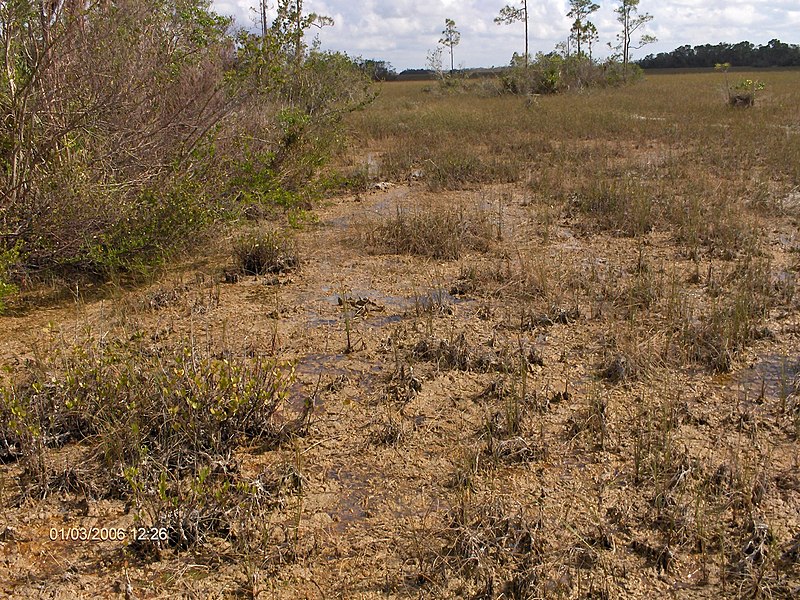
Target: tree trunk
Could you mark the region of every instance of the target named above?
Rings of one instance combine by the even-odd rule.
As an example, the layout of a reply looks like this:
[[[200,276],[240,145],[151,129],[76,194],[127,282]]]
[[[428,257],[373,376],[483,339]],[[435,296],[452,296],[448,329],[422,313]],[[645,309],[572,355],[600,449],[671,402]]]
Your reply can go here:
[[[629,12],[624,13],[623,30],[623,80],[627,83],[630,39],[631,34],[630,29],[630,16]]]
[[[301,17],[302,5],[302,0],[296,0],[296,13],[295,50],[295,59],[297,63],[301,63],[302,45],[302,37],[303,37]]]
[[[524,63],[526,70],[528,66],[529,49],[528,36],[528,17],[527,0],[523,0],[524,17],[525,33],[525,50]]]

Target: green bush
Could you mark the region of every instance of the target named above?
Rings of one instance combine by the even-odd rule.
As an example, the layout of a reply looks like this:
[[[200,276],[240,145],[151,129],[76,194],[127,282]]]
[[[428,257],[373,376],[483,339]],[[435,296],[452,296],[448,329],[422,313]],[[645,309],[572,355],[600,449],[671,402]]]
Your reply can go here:
[[[369,79],[346,55],[306,48],[297,37],[296,23],[287,21],[289,2],[279,2],[279,15],[265,37],[230,30],[230,21],[210,11],[208,0],[183,0],[177,4],[160,0],[133,0],[107,9],[107,3],[92,4],[79,23],[59,4],[50,21],[40,19],[32,3],[14,3],[0,13],[0,57],[9,68],[0,79],[0,187],[4,235],[19,239],[20,265],[30,273],[54,270],[78,270],[106,277],[115,272],[140,271],[198,238],[197,233],[253,203],[290,208],[306,203],[317,188],[315,180],[322,166],[342,144],[341,116],[366,104],[373,96]],[[46,52],[55,59],[34,66],[30,61]],[[2,287],[0,297],[13,292],[13,287]],[[314,19],[304,16],[302,26],[309,27]]]
[[[12,270],[18,263],[20,258],[18,246],[0,252],[0,314],[2,314],[7,310],[6,299],[12,297],[18,292],[18,288],[15,284],[11,282],[12,274]]]
[[[629,65],[626,79],[623,65],[617,61],[611,60],[601,63],[592,60],[585,56],[572,56],[566,57],[554,52],[546,54],[538,53],[526,68],[522,58],[515,55],[510,68],[501,78],[503,89],[506,93],[523,95],[538,94],[553,94],[572,89],[581,89],[589,87],[598,87],[617,86],[641,78],[642,71],[638,66]]]
[[[280,478],[254,482],[243,478],[233,462],[234,453],[240,445],[258,443],[269,449],[300,433],[308,411],[289,421],[286,403],[294,376],[293,365],[265,356],[241,356],[227,351],[218,356],[191,344],[162,343],[154,347],[150,338],[140,334],[112,342],[91,338],[27,367],[17,383],[6,386],[0,395],[0,460],[20,462],[20,496],[43,496],[64,486],[91,498],[108,497],[130,500],[138,526],[162,528],[164,536],[154,545],[129,544],[134,552],[170,547],[179,550],[195,546],[212,536],[230,537],[235,529],[239,538],[260,534],[259,525],[239,516],[239,510],[269,510],[282,486]],[[53,467],[49,450],[77,440],[86,458],[65,471]]]

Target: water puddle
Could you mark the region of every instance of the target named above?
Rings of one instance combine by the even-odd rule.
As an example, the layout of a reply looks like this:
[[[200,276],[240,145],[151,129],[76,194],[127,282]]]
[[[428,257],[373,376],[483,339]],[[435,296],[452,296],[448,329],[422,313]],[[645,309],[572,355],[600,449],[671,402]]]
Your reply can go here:
[[[339,319],[332,317],[326,317],[315,311],[309,310],[307,313],[307,322],[308,326],[314,328],[335,326],[339,321]]]
[[[750,367],[735,375],[731,384],[742,396],[754,401],[777,400],[783,400],[794,391],[794,382],[800,372],[800,356],[794,356],[783,354],[768,354],[761,357]]]
[[[332,515],[336,522],[336,530],[340,532],[358,521],[369,517],[370,513],[366,505],[369,497],[369,490],[372,485],[372,480],[381,475],[377,473],[358,473],[345,467],[334,470],[330,470],[327,475],[329,479],[337,482],[341,487],[338,504]]]
[[[365,324],[370,327],[378,329],[383,327],[401,322],[406,316],[399,314],[394,314],[392,315],[388,315],[371,318],[365,321]]]
[[[351,215],[345,215],[345,216],[334,218],[327,221],[324,223],[328,226],[336,228],[345,229],[349,227],[351,223],[353,216]]]
[[[404,186],[388,189],[383,197],[371,207],[370,211],[376,215],[387,216],[394,214],[403,209],[403,205],[400,201],[406,198],[409,193],[409,188]]]
[[[313,353],[302,357],[295,364],[296,381],[289,387],[290,397],[290,406],[296,410],[302,410],[307,400],[314,396],[316,407],[323,406],[325,394],[334,393],[349,385],[362,389],[373,384],[382,374],[384,367],[379,361],[367,364],[359,360],[357,355],[348,355],[341,353]]]
[[[789,233],[783,233],[779,234],[778,239],[779,244],[786,249],[790,250],[797,247],[798,239],[797,235],[793,232]]]
[[[793,191],[783,198],[780,205],[783,210],[794,210],[800,208],[800,192],[796,191]]]
[[[355,379],[354,372],[343,363],[346,359],[345,354],[334,354],[314,353],[303,357],[295,364],[296,381],[289,387],[290,407],[296,411],[302,411],[307,401],[316,394],[315,403],[316,407],[321,407],[322,391],[329,390],[338,385],[343,385]]]
[[[583,249],[583,245],[568,228],[561,227],[557,228],[558,245],[560,249],[575,250]]]
[[[662,117],[650,116],[642,115],[634,113],[630,115],[633,119],[637,120],[648,121],[656,121],[661,122],[666,121],[666,118]]]
[[[387,295],[375,289],[363,288],[359,289],[351,289],[346,295],[348,302],[351,306],[351,310],[357,310],[359,304],[364,304],[369,310],[370,306],[374,312],[382,308],[392,308],[402,310],[408,306],[409,299],[404,296]],[[341,294],[333,293],[324,298],[325,302],[335,306],[342,306]],[[367,303],[363,303],[366,299]]]
[[[346,365],[342,364],[346,359],[346,355],[338,353],[334,354],[312,353],[301,358],[295,366],[295,371],[298,375],[317,376],[321,374],[331,376],[348,375],[352,372]]]
[[[774,273],[774,283],[779,286],[786,287],[784,286],[789,286],[793,288],[797,285],[795,273],[785,270],[780,270]]]
[[[354,288],[346,294],[348,315],[352,323],[371,328],[377,329],[396,324],[411,316],[421,317],[426,314],[450,315],[454,313],[453,307],[457,305],[468,306],[477,302],[473,299],[457,297],[441,288],[425,288],[411,295],[397,295],[387,294],[373,288]],[[315,328],[344,326],[345,317],[341,293],[331,293],[331,288],[325,287],[321,290],[326,295],[321,298],[321,304],[336,307],[332,312],[323,308],[306,308],[306,323],[308,327]]]
[[[425,288],[407,296],[389,295],[374,289],[354,289],[346,295],[352,312],[358,314],[360,309],[364,307],[363,314],[372,314],[389,309],[406,313],[420,313],[445,309],[450,306],[472,302],[473,300],[466,298],[460,298],[451,294],[443,288]],[[335,293],[325,297],[324,300],[328,303],[335,306],[342,306],[341,294]],[[400,319],[388,317],[390,323]]]
[[[428,494],[419,502],[407,503],[387,492],[385,485],[386,475],[382,471],[366,468],[362,470],[351,467],[341,467],[328,470],[327,478],[338,483],[340,488],[336,505],[331,514],[336,523],[335,530],[341,533],[351,526],[355,526],[372,517],[374,511],[379,509],[391,512],[397,519],[428,514],[440,508],[443,498]]]

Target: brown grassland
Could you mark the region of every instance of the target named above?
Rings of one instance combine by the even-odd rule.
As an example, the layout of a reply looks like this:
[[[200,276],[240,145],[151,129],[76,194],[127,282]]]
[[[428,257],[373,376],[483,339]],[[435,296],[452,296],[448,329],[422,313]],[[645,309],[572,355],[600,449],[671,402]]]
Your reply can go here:
[[[440,92],[429,83],[385,83],[375,103],[349,117],[350,143],[329,178],[347,184],[308,213],[293,213],[284,227],[268,212],[226,228],[207,249],[167,268],[145,286],[74,289],[65,301],[44,303],[29,289],[28,302],[0,320],[0,355],[6,368],[0,420],[0,596],[19,598],[125,597],[130,598],[800,598],[800,293],[800,71],[738,74],[767,82],[752,109],[728,108],[718,73],[657,74],[629,87],[529,98]],[[82,534],[117,537],[126,539],[81,540]],[[137,527],[156,539],[133,540]]]

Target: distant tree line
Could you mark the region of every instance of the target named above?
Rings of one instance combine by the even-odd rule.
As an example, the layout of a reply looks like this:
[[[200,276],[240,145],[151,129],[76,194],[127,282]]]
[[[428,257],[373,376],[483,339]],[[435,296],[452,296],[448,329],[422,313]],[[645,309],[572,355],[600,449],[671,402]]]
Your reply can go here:
[[[392,81],[397,79],[398,75],[391,63],[381,60],[359,58],[354,60],[355,65],[366,75],[374,81]]]
[[[800,45],[784,43],[777,39],[772,39],[765,45],[757,46],[750,42],[744,41],[735,44],[721,43],[714,45],[708,44],[695,46],[683,45],[672,51],[655,55],[651,54],[637,62],[644,69],[656,68],[675,68],[712,67],[716,64],[729,63],[733,66],[760,67],[777,67],[800,66]]]

